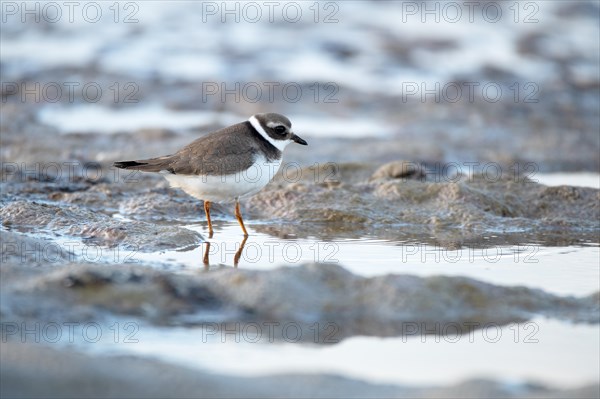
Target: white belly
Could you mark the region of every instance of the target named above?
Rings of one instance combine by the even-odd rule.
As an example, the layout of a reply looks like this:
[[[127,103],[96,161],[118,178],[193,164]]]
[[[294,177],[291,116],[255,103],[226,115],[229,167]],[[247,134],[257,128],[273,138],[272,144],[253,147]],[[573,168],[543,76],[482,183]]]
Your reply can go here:
[[[269,162],[261,155],[250,168],[244,171],[233,174],[221,176],[162,174],[168,180],[172,187],[180,188],[188,194],[199,199],[215,202],[225,202],[252,195],[258,192],[270,182],[279,169],[282,160],[277,160]]]

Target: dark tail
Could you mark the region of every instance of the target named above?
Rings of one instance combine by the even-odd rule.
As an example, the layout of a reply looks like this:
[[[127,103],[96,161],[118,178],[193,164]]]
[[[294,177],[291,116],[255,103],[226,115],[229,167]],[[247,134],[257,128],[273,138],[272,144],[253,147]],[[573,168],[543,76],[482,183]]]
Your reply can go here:
[[[171,156],[165,156],[167,157],[162,157],[145,160],[133,161],[126,161],[114,162],[113,165],[114,167],[124,169],[136,170],[148,172],[159,172],[163,170],[170,170]]]
[[[112,166],[123,169],[130,169],[128,168],[135,169],[134,166],[140,166],[147,165],[147,163],[141,163],[137,161],[123,161],[119,162],[115,162]]]

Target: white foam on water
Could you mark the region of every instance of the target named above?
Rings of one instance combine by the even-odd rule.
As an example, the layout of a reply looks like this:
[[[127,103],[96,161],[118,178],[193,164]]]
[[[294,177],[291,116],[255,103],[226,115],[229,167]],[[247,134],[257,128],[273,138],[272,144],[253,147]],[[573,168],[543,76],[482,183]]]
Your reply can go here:
[[[131,131],[144,128],[186,129],[215,123],[228,124],[233,120],[238,120],[230,114],[208,111],[173,111],[157,105],[116,109],[112,109],[98,105],[91,104],[71,107],[49,106],[43,108],[39,114],[39,121],[54,127],[62,133],[114,133]]]
[[[158,105],[154,105],[113,109],[93,104],[72,107],[48,106],[42,108],[38,116],[40,122],[54,127],[64,134],[73,133],[107,133],[128,132],[143,128],[156,128],[185,129],[212,124],[228,125],[246,120],[249,116],[240,116],[232,114],[209,111],[173,111]],[[310,117],[292,116],[294,131],[302,137],[308,137],[315,136],[351,138],[368,137],[385,137],[390,135],[394,132],[394,128],[387,124],[366,118],[354,118]]]
[[[350,138],[371,137],[389,137],[395,131],[393,127],[385,123],[367,118],[359,118],[353,117],[349,118],[309,117],[295,116],[292,121],[293,125],[293,130],[301,137],[306,136]]]

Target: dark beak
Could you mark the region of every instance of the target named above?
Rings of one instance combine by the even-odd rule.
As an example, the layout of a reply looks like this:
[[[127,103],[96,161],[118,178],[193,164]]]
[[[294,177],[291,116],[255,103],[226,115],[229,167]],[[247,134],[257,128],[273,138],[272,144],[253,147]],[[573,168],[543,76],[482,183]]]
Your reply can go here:
[[[307,142],[298,136],[292,133],[291,140],[292,140],[297,143],[303,145],[307,145]]]

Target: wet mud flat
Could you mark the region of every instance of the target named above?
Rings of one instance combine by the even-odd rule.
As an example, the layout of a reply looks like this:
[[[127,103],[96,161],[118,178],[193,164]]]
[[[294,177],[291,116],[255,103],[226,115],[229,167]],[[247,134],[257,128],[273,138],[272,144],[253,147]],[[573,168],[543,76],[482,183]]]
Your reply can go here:
[[[277,30],[275,35],[260,24],[241,24],[250,31],[241,35],[238,24],[195,24],[201,18],[201,5],[165,10],[165,4],[144,4],[139,13],[163,15],[158,25],[150,18],[114,33],[114,24],[84,25],[66,46],[62,43],[71,33],[69,24],[22,24],[18,17],[3,26],[5,57],[3,64],[2,119],[2,160],[21,162],[103,162],[170,153],[202,134],[244,119],[257,112],[273,111],[290,116],[299,135],[320,140],[310,151],[292,150],[289,157],[304,167],[313,163],[360,161],[378,163],[407,159],[435,165],[456,162],[466,171],[470,162],[499,164],[508,175],[511,167],[530,165],[529,173],[560,171],[598,171],[600,145],[598,107],[597,41],[598,5],[594,1],[540,2],[538,24],[514,24],[508,16],[496,24],[440,24],[437,30],[424,29],[419,17],[399,25],[401,2],[390,2],[373,7],[365,1],[340,7],[340,23],[332,25],[301,22],[304,30],[313,32],[308,45],[300,47],[292,64],[278,63],[263,65],[261,55],[289,60],[288,43],[296,41],[297,31],[286,25],[268,26]],[[261,87],[272,81],[296,86],[304,95],[290,102],[280,95],[249,102],[243,97],[224,102],[221,83],[228,89],[248,83]],[[201,49],[179,45],[176,66],[165,68],[163,48],[173,47],[173,37],[214,37]],[[81,89],[87,83],[98,85],[105,94],[91,101]],[[336,89],[331,102],[314,96],[316,84],[325,96],[327,83]],[[181,71],[186,62],[199,67],[209,60],[216,70]],[[62,87],[62,95],[48,102],[47,85]],[[108,38],[106,43],[86,46],[89,36]],[[71,97],[65,82],[81,83]],[[264,37],[279,39],[271,48],[264,48]],[[217,93],[206,95],[206,84],[219,86]],[[132,48],[141,56],[125,63]],[[47,139],[58,135],[64,138],[59,146]],[[314,69],[304,65],[304,59],[315,61]],[[487,47],[477,36],[496,43]],[[357,25],[371,34],[357,34]],[[66,60],[64,64],[54,59],[63,54]],[[482,89],[491,85],[490,94]],[[366,13],[372,18],[359,18]]]
[[[440,177],[430,172],[417,161],[395,161],[382,165],[363,163],[330,163],[302,168],[295,165],[290,169],[286,166],[264,190],[243,202],[245,215],[256,225],[256,230],[278,236],[356,237],[373,236],[384,239],[423,241],[449,247],[472,243],[483,245],[482,235],[496,233],[490,244],[515,242],[519,240],[534,240],[549,245],[583,242],[597,243],[600,191],[594,188],[565,186],[549,187],[539,184],[523,175],[501,178],[480,174]],[[49,173],[50,169],[22,169],[18,163],[9,162],[2,164],[2,221],[4,229],[18,232],[73,237],[104,246],[128,246],[146,252],[189,247],[204,241],[201,234],[182,227],[187,223],[197,223],[203,219],[202,203],[169,186],[161,176],[136,172],[123,174],[107,165],[92,163],[77,164],[70,173]],[[231,220],[231,206],[219,203],[215,208],[216,219]]]
[[[393,275],[371,278],[358,277],[336,265],[314,264],[263,271],[227,268],[187,276],[143,266],[69,263],[46,270],[48,266],[26,267],[20,261],[4,263],[2,271],[2,298],[0,312],[3,322],[3,379],[9,382],[1,388],[7,396],[38,396],[37,385],[23,382],[39,381],[68,397],[118,396],[131,391],[134,396],[149,389],[158,396],[166,391],[192,397],[232,397],[255,393],[269,397],[293,390],[301,396],[336,397],[341,393],[350,397],[445,397],[456,394],[471,397],[596,397],[599,386],[593,384],[565,390],[535,382],[513,384],[492,380],[468,380],[456,385],[420,384],[416,386],[376,383],[321,373],[279,374],[274,385],[271,377],[241,377],[209,372],[151,355],[158,352],[150,348],[149,355],[135,355],[128,350],[104,353],[97,341],[87,341],[82,345],[68,344],[65,323],[100,328],[110,341],[116,324],[140,326],[140,341],[120,345],[141,345],[152,325],[164,329],[183,328],[191,332],[180,348],[208,345],[196,329],[222,328],[224,335],[258,325],[275,325],[268,342],[289,342],[289,334],[281,327],[290,325],[309,333],[315,324],[336,326],[335,335],[323,334],[320,341],[314,341],[312,334],[293,345],[338,345],[351,337],[367,335],[397,337],[408,333],[412,339],[434,332],[444,323],[474,328],[526,321],[542,317],[576,325],[598,325],[600,298],[598,293],[587,296],[559,296],[524,287],[501,287],[467,278],[443,276],[424,278],[407,275]],[[24,330],[46,329],[49,325],[63,327],[64,343],[55,341],[54,330],[39,344],[28,340]],[[159,382],[171,374],[176,375],[177,386]],[[169,343],[169,336],[163,333],[160,340],[163,345]],[[139,382],[147,378],[157,382],[155,386]],[[43,365],[61,363],[60,369]],[[200,394],[194,391],[199,385],[205,388]],[[14,239],[3,235],[4,242]]]
[[[550,187],[536,183],[539,172],[598,172],[600,143],[597,50],[598,3],[592,2],[538,2],[537,24],[512,23],[510,8],[499,23],[452,24],[429,30],[417,19],[398,25],[400,7],[394,2],[339,2],[339,24],[323,24],[202,24],[201,5],[140,2],[139,22],[115,30],[115,24],[23,24],[18,16],[2,26],[2,106],[0,110],[0,295],[2,396],[113,397],[424,397],[599,397],[597,345],[600,305],[597,264],[600,239],[600,190],[569,184]],[[207,239],[202,203],[172,188],[159,176],[124,173],[111,167],[112,162],[169,154],[202,135],[266,110],[289,115],[298,134],[309,142],[309,150],[289,147],[282,171],[266,189],[241,204],[251,235],[237,269],[231,260],[242,241],[229,205],[214,206],[215,238]],[[542,248],[538,268],[478,257],[460,269],[421,258],[406,260],[400,255],[414,249],[457,252],[529,246]],[[206,97],[205,84],[274,82],[297,86],[305,95],[298,101],[222,101],[221,92]],[[324,255],[294,263],[259,255],[249,266],[251,245],[277,244],[309,250],[314,243],[329,245],[344,241],[342,262],[331,264]],[[471,345],[468,333],[487,333],[486,326],[507,336],[537,325],[544,340],[533,346]],[[96,327],[111,341],[119,324],[118,350],[100,342],[70,343],[68,323]],[[436,379],[449,370],[434,369],[438,363],[459,367],[469,361],[499,366],[487,374],[473,367],[449,381]],[[251,349],[234,341],[255,325],[273,325],[272,341],[251,343]],[[353,365],[375,349],[384,354],[352,370],[317,368],[313,360]],[[202,334],[234,331],[232,348],[201,340]],[[47,101],[45,89],[80,82],[72,99],[65,89],[56,101]],[[436,345],[436,340],[452,341],[454,324],[464,328],[462,339],[450,351]],[[208,243],[229,253],[205,263],[201,251]],[[104,95],[93,103],[80,88],[89,83],[103,88]],[[290,344],[286,324],[306,333]],[[336,89],[320,92],[336,101],[315,100],[314,87]],[[309,38],[290,55],[289,44],[298,42],[297,31]],[[127,327],[138,328],[140,341],[131,346]],[[281,358],[253,374],[253,363],[267,363],[269,357]],[[498,98],[486,96],[486,84],[504,93]],[[385,379],[369,370],[399,370]],[[444,88],[463,90],[458,102]],[[313,340],[314,325],[328,329]],[[392,353],[399,361],[386,364]],[[64,335],[56,340],[56,325]]]
[[[160,176],[139,174],[133,181],[114,179],[109,165],[100,164],[98,178],[89,178],[79,172],[62,176],[27,173],[16,170],[6,163],[2,174],[2,298],[0,310],[7,342],[3,343],[11,384],[2,387],[5,393],[27,392],[19,382],[32,362],[59,361],[85,381],[76,392],[69,384],[55,387],[62,394],[78,396],[101,389],[146,392],[132,379],[116,376],[114,362],[127,362],[144,379],[166,370],[180,370],[181,392],[185,397],[200,379],[214,388],[206,396],[240,396],[252,391],[262,396],[276,396],[282,391],[266,377],[230,377],[129,354],[113,357],[75,348],[40,347],[20,342],[20,328],[28,323],[79,322],[108,324],[117,317],[162,328],[219,328],[226,331],[231,325],[279,324],[273,331],[274,342],[286,342],[284,326],[291,323],[306,332],[315,324],[336,326],[336,341],[301,339],[296,345],[336,345],[352,337],[396,337],[435,330],[440,324],[455,323],[477,329],[492,323],[499,326],[545,318],[579,326],[600,324],[600,292],[582,295],[559,295],[523,286],[501,286],[466,277],[439,276],[423,277],[399,274],[365,277],[348,272],[341,264],[304,264],[261,271],[223,266],[207,269],[178,271],[158,263],[131,263],[106,256],[93,259],[81,255],[79,245],[113,254],[115,248],[131,249],[151,256],[166,250],[187,251],[206,243],[201,203],[167,186]],[[526,241],[548,246],[599,245],[600,190],[582,187],[540,185],[523,176],[493,180],[484,175],[456,176],[451,182],[438,178],[418,162],[396,161],[388,164],[348,163],[303,168],[299,179],[280,174],[264,191],[243,202],[243,212],[251,220],[250,229],[282,241],[315,236],[324,242],[341,237],[358,239],[366,236],[407,243],[423,243],[450,249],[504,245]],[[279,383],[297,387],[298,395],[374,397],[422,397],[460,395],[478,397],[549,397],[566,394],[575,397],[595,397],[599,386],[587,385],[568,391],[542,384],[511,386],[496,380],[469,380],[457,385],[409,387],[369,382],[329,374],[282,375]],[[216,227],[233,222],[232,210],[223,205],[215,207]],[[40,377],[54,383],[64,377],[58,372],[42,372]],[[250,391],[237,392],[230,378],[239,378]],[[200,229],[189,229],[188,224],[201,222]],[[89,359],[100,359],[89,371]]]
[[[187,332],[184,346],[171,349],[183,353],[185,345],[194,345],[197,329],[251,328],[255,324],[281,323],[273,332],[274,344],[286,343],[284,326],[291,323],[307,333],[314,324],[336,326],[336,342],[314,341],[307,335],[297,343],[301,348],[337,346],[359,337],[389,339],[441,329],[436,326],[454,323],[476,329],[492,324],[502,327],[543,318],[575,326],[598,326],[599,300],[597,291],[558,293],[529,286],[527,281],[511,286],[460,276],[417,276],[399,272],[373,277],[364,275],[355,264],[352,273],[343,262],[332,265],[310,262],[291,265],[260,256],[250,269],[217,259],[206,266],[200,254],[191,266],[180,266],[180,256],[198,251],[208,242],[219,247],[220,234],[227,235],[235,222],[230,205],[216,205],[213,209],[216,237],[208,240],[201,202],[170,188],[161,176],[124,173],[110,167],[112,161],[167,153],[220,125],[207,124],[190,129],[140,129],[109,134],[94,131],[62,132],[39,121],[36,107],[3,106],[1,187],[2,253],[0,314],[5,335],[2,360],[9,384],[1,384],[6,396],[37,394],[30,378],[40,378],[64,396],[80,397],[131,391],[133,396],[149,391],[138,380],[163,381],[153,376],[177,374],[180,383],[169,392],[191,397],[244,396],[250,392],[262,398],[293,391],[299,396],[343,397],[429,397],[458,395],[468,397],[598,397],[596,380],[578,381],[568,386],[529,379],[515,386],[497,379],[475,380],[471,374],[452,383],[427,381],[417,387],[334,372],[310,373],[310,368],[277,376],[233,376],[225,370],[222,375],[209,365],[199,368],[169,358],[169,349],[159,355],[94,350],[92,345],[73,347],[66,343],[39,346],[21,338],[23,323],[100,323],[106,332],[117,317],[145,325],[148,332],[155,328],[184,328]],[[534,243],[544,249],[599,245],[600,189],[564,185],[550,188],[535,182],[536,173],[543,170],[595,170],[597,159],[589,153],[570,159],[546,158],[544,146],[527,148],[545,160],[531,170],[529,160],[462,148],[459,141],[445,145],[445,139],[422,141],[392,137],[371,139],[309,138],[311,152],[291,148],[281,172],[263,191],[241,204],[250,231],[282,244],[304,240],[327,244],[342,240],[356,243],[354,251],[360,251],[365,238],[393,243],[395,247],[426,245],[445,250],[481,249]],[[476,168],[470,175],[459,169],[446,173],[440,165],[460,153],[467,159],[489,159],[491,165],[504,171],[501,176]],[[364,270],[387,261],[397,253],[383,252],[364,260]],[[33,375],[34,365],[60,361],[66,374],[44,369]],[[568,265],[586,267],[595,261],[588,256],[576,261],[561,257]],[[125,363],[136,373],[125,378],[119,368]],[[486,266],[485,259],[477,259],[473,267]],[[198,393],[198,379],[202,379],[203,393]],[[68,384],[73,374],[79,383]]]

